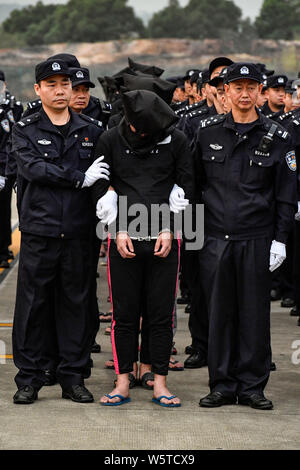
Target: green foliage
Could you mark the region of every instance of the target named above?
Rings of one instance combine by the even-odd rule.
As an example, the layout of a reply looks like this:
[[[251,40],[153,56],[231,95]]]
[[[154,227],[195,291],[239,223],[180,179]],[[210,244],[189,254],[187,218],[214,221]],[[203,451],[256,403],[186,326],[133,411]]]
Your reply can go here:
[[[300,0],[265,0],[261,9],[260,14],[256,19],[255,24],[259,37],[273,39],[284,39],[289,40],[298,37],[300,32]]]
[[[148,33],[150,37],[157,38],[167,37],[176,38],[180,38],[185,37],[186,31],[186,22],[183,10],[180,6],[178,0],[169,0],[169,6],[162,10],[154,14],[148,25]]]

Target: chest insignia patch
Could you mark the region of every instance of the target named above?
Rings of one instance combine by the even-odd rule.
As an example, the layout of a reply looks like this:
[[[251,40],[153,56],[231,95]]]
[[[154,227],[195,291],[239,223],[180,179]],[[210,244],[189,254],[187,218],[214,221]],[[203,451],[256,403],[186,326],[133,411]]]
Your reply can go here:
[[[4,130],[9,133],[10,131],[10,125],[8,119],[5,119],[1,121],[1,125]]]
[[[223,146],[221,146],[218,144],[210,144],[210,148],[216,151],[222,150],[223,148]]]
[[[48,140],[44,139],[40,140],[38,140],[38,143],[42,145],[50,145],[52,142]]]

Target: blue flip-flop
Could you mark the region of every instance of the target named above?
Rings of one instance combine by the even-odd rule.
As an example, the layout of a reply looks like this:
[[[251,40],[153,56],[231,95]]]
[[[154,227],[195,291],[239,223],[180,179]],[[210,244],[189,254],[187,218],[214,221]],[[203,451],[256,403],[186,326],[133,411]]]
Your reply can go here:
[[[161,403],[161,399],[166,398],[164,399],[170,400],[177,397],[174,395],[169,397],[165,396],[161,396],[157,398],[152,398],[152,402],[153,402],[161,406],[166,407],[180,407],[181,405],[181,403],[176,404],[172,403],[167,404],[165,403]]]
[[[105,394],[107,395],[104,395],[110,399],[112,399],[116,397],[120,398],[120,401],[118,402],[113,403],[109,402],[103,403],[105,402],[101,402],[101,405],[106,406],[119,406],[130,402],[131,400],[131,398],[129,397],[125,398],[124,396],[118,394],[114,395]]]

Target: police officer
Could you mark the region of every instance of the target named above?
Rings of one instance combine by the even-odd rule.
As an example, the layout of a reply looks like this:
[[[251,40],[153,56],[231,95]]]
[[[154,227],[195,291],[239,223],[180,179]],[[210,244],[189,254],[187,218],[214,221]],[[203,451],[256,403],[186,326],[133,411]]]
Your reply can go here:
[[[85,114],[97,120],[102,122],[103,126],[105,127],[107,123],[110,116],[111,110],[111,105],[108,103],[94,96],[90,96],[88,105],[85,109]],[[74,55],[66,53],[61,53],[50,57],[46,60],[61,60],[67,63],[68,67],[73,68],[80,68],[80,64],[78,60]],[[42,100],[38,99],[27,103],[27,108],[22,117],[26,117],[37,111],[41,108],[41,101]]]
[[[51,60],[37,64],[35,90],[42,103],[41,111],[18,122],[13,130],[12,147],[18,166],[17,199],[20,227],[22,235],[13,332],[13,346],[14,362],[19,371],[15,378],[18,389],[14,397],[14,404],[31,404],[37,399],[39,390],[44,384],[44,375],[42,362],[47,317],[52,306],[51,298],[55,298],[55,323],[60,361],[57,370],[57,377],[63,391],[61,396],[81,403],[93,402],[93,396],[84,386],[84,371],[88,363],[91,348],[90,309],[91,257],[89,239],[94,226],[94,211],[89,188],[101,177],[107,178],[109,173],[100,159],[94,161],[94,144],[103,130],[91,118],[72,112],[68,107],[72,91],[69,68],[65,62],[58,60]]]
[[[237,403],[262,410],[272,409],[273,403],[264,396],[264,389],[269,379],[271,359],[270,336],[270,270],[274,271],[285,260],[285,245],[293,223],[296,203],[296,159],[290,135],[284,128],[259,113],[255,105],[261,86],[261,73],[254,64],[239,63],[229,66],[224,89],[232,101],[232,112],[226,115],[214,116],[207,120],[198,132],[195,158],[199,170],[204,169],[202,198],[205,208],[205,242],[199,256],[201,281],[209,316],[208,358],[210,394],[199,401],[201,407],[214,407]]]
[[[286,93],[285,88],[288,81],[288,77],[284,75],[272,75],[267,78],[265,87],[267,100],[265,104],[260,109],[262,113],[273,120],[277,118],[284,113],[284,108],[285,104],[284,102]]]
[[[168,203],[171,190],[175,182],[183,188],[188,199],[192,198],[193,181],[191,156],[184,135],[173,127],[178,119],[170,107],[153,92],[143,90],[128,92],[122,95],[126,115],[119,125],[104,133],[98,141],[97,154],[103,154],[112,169],[111,183],[118,194],[128,198],[128,208],[137,203],[142,203],[148,209],[147,226],[139,240],[135,240],[130,230],[130,216],[127,223],[120,221],[116,241],[109,244],[109,263],[112,287],[113,303],[113,315],[112,344],[114,352],[115,369],[118,377],[116,387],[111,394],[102,397],[101,402],[105,405],[122,404],[128,400],[129,387],[128,373],[132,371],[136,350],[137,326],[141,310],[142,294],[147,300],[147,307],[151,361],[155,377],[154,388],[154,397],[157,403],[164,406],[180,406],[180,400],[171,394],[166,385],[166,380],[173,334],[172,329],[172,316],[174,307],[179,254],[176,241],[171,241],[170,233],[171,227],[164,226],[161,219],[154,234],[155,222],[150,214],[153,204]],[[109,183],[100,181],[94,189],[95,200],[99,199],[106,190]]]
[[[6,172],[8,153],[8,144],[12,129],[15,122],[20,119],[23,109],[21,103],[16,101],[15,97],[11,95],[7,89],[7,86],[4,72],[0,70],[0,181],[0,218],[1,222],[0,229],[0,268],[9,268],[9,260],[13,258],[13,253],[8,249],[11,244],[11,202],[12,188],[15,180],[14,176]]]

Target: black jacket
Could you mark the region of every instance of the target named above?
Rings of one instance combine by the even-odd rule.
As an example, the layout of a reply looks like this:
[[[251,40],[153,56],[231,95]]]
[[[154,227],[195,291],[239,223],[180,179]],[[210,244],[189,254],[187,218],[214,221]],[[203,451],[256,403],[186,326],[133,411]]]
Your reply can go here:
[[[18,187],[17,196],[20,226],[20,230],[25,232],[48,237],[54,237],[79,238],[88,234],[95,217],[90,188],[81,189],[85,172],[93,162],[96,142],[103,130],[96,121],[88,117],[71,112],[71,122],[69,132],[66,140],[49,119],[45,112],[41,111],[28,118],[23,119],[14,126],[12,138],[12,151],[16,159],[18,168]]]
[[[198,132],[196,143],[195,154],[197,172],[206,175],[201,182],[203,191],[201,196],[205,206],[205,234],[228,240],[244,240],[267,237],[272,237],[280,242],[286,243],[289,231],[292,229],[297,200],[296,191],[297,174],[294,167],[295,155],[290,135],[282,126],[278,125],[271,145],[266,153],[259,150],[261,140],[269,131],[273,122],[260,113],[258,119],[247,133],[240,135],[237,129],[231,113],[213,117],[204,121]]]

